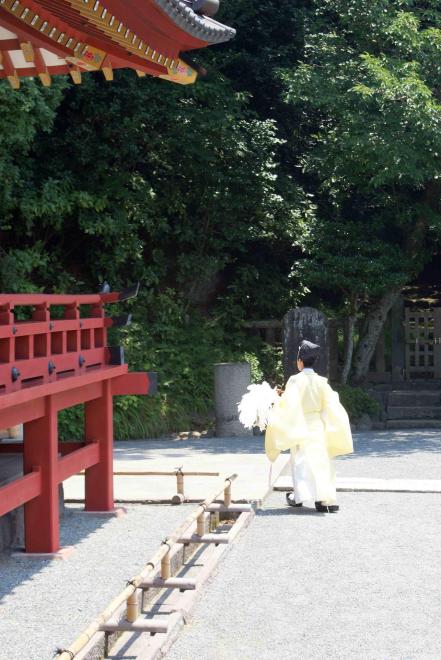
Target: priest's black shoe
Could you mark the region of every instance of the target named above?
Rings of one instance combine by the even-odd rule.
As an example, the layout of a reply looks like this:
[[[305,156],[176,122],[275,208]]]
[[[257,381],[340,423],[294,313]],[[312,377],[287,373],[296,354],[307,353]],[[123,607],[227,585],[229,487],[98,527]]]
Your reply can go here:
[[[289,506],[296,507],[302,507],[302,503],[296,503],[294,499],[293,493],[286,493],[286,497],[287,503]],[[292,497],[289,496],[291,495]]]
[[[327,513],[335,513],[339,511],[339,505],[334,504],[332,505],[328,505],[324,504],[321,502],[315,502],[315,507],[318,512]]]

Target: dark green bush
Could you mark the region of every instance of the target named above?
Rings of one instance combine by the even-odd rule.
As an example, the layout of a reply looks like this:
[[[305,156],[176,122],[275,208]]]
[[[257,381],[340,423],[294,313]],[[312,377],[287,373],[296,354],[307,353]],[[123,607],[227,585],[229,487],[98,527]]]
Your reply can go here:
[[[260,382],[265,379],[274,384],[283,382],[281,355],[281,350],[267,345],[258,338],[249,336],[240,330],[240,323],[221,317],[205,317],[194,313],[190,316],[186,311],[184,302],[171,291],[166,291],[151,301],[145,294],[136,305],[135,315],[136,321],[121,335],[110,338],[113,344],[123,343],[130,370],[158,371],[158,394],[153,397],[128,396],[115,398],[114,409],[115,437],[121,439],[155,437],[178,431],[211,429],[214,421],[213,367],[216,362],[245,361],[250,362],[253,382]],[[65,440],[80,439],[83,435],[83,411],[80,406],[60,413],[60,437]]]
[[[341,402],[347,411],[351,421],[354,421],[360,418],[364,413],[374,417],[378,416],[380,411],[380,405],[372,396],[360,387],[354,387],[347,385],[338,385],[335,389],[338,391]]]

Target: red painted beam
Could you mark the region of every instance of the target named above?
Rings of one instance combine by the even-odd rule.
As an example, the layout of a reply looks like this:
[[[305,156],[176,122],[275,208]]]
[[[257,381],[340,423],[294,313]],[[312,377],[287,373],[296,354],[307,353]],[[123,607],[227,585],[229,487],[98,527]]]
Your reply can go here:
[[[17,321],[7,325],[0,325],[0,339],[7,338],[15,338],[23,336],[29,336],[37,334],[46,334],[65,331],[83,329],[81,330],[100,328],[106,328],[111,326],[109,318],[90,317],[88,318],[76,319],[54,320],[50,321],[51,325],[51,330],[49,330],[49,321]]]
[[[12,405],[3,409],[0,409],[0,428],[5,429],[36,419],[44,415],[44,398],[36,398],[28,401],[24,401],[18,405]],[[0,401],[8,396],[9,395],[0,396]]]
[[[62,456],[65,456],[81,448],[86,446],[85,442],[77,441],[74,441],[70,442],[59,442],[59,444],[58,449]]]
[[[42,305],[69,305],[77,302],[80,304],[98,304],[102,302],[103,296],[99,294],[68,295],[56,294],[0,294],[0,306],[7,304],[13,306],[18,305],[29,306]]]
[[[7,428],[11,427],[22,421],[22,414],[17,418],[13,415],[13,422],[8,415],[11,406],[19,406],[32,401],[38,403],[42,401],[44,397],[60,393],[94,383],[108,380],[127,373],[128,369],[127,365],[119,366],[108,366],[91,369],[84,374],[71,377],[60,378],[53,382],[25,388],[6,394],[0,395],[0,428]],[[34,419],[45,413],[41,413],[34,416],[28,417],[28,419]],[[5,424],[3,420],[8,420]]]
[[[131,372],[112,380],[112,395],[151,395],[156,393],[156,386],[157,374],[154,372]]]
[[[62,457],[58,462],[58,478],[60,482],[78,473],[95,465],[99,462],[99,447],[98,443],[91,443]]]
[[[37,497],[41,494],[42,481],[40,471],[35,471],[15,480],[9,484],[0,488],[0,517],[31,500]]]
[[[75,385],[75,380],[74,380],[70,389],[54,395],[54,404],[58,412],[59,411],[98,398],[102,396],[103,386],[103,382],[94,383],[77,387]]]

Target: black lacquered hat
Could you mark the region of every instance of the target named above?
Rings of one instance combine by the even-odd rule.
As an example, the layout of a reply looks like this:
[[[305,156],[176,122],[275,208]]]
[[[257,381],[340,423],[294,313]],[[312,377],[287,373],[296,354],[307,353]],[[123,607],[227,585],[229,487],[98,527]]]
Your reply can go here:
[[[307,359],[312,359],[310,358],[316,359],[320,352],[320,346],[313,343],[307,340],[303,340],[299,347],[297,358],[303,361]]]

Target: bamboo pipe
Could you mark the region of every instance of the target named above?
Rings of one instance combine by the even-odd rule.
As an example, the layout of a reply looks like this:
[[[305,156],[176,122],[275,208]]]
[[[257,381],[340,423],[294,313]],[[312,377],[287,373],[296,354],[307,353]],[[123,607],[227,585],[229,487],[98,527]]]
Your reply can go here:
[[[139,617],[139,612],[137,592],[136,589],[129,597],[127,600],[126,619],[128,622],[133,624]]]
[[[184,475],[181,469],[180,469],[176,472],[177,484],[177,494],[179,495],[183,495],[184,497]]]
[[[115,471],[113,476],[177,476],[177,471]],[[184,476],[208,476],[213,477],[221,475],[219,472],[191,471],[183,471],[180,473]]]
[[[229,482],[227,487],[224,490],[224,503],[225,507],[229,507],[231,504],[231,482],[228,478],[225,482]]]
[[[201,537],[204,535],[205,531],[205,514],[203,513],[198,516],[197,521],[197,527],[196,534]]]
[[[171,546],[168,542],[164,542],[164,544],[168,546],[168,550],[166,554],[162,559],[161,564],[161,579],[166,580],[170,579],[171,575],[171,569],[170,552]]]
[[[135,578],[131,580],[123,591],[111,601],[111,602],[77,638],[68,649],[63,650],[58,656],[58,660],[71,660],[75,657],[100,629],[112,616],[116,610],[134,594],[141,584],[150,574],[169,551],[168,545],[162,545],[157,551],[141,572]],[[171,547],[197,519],[199,515],[207,509],[225,488],[224,483],[221,488],[212,496],[208,498],[196,508],[172,534],[168,539],[168,543]],[[231,482],[237,478],[238,474],[233,474],[228,479],[231,487]]]

